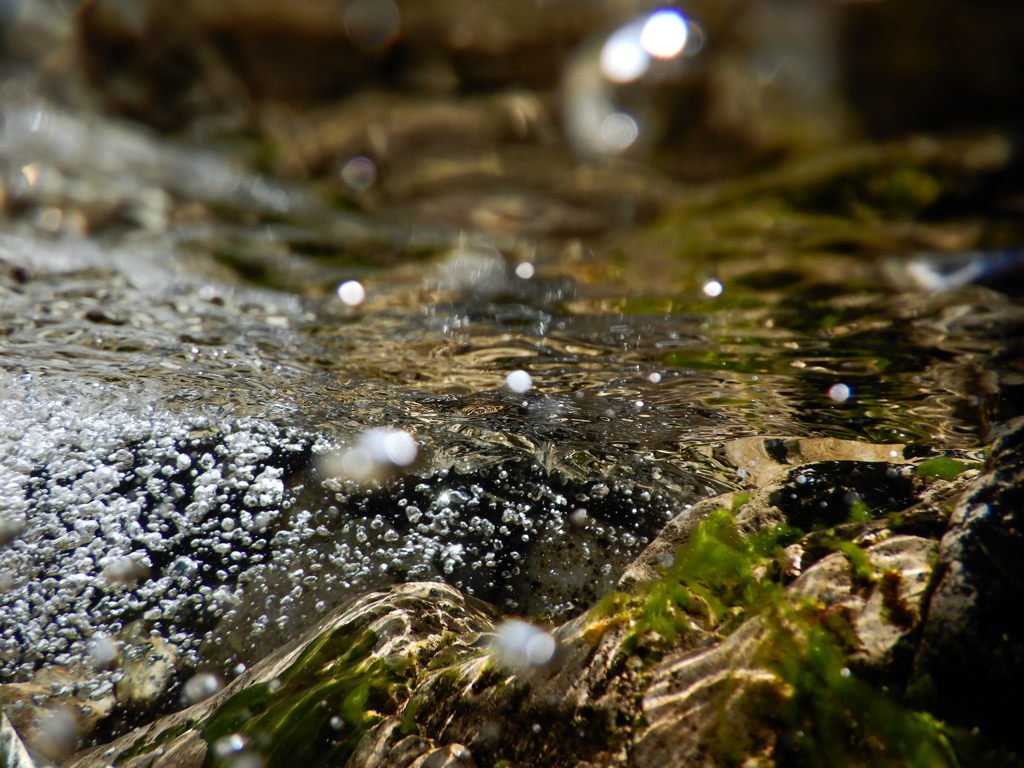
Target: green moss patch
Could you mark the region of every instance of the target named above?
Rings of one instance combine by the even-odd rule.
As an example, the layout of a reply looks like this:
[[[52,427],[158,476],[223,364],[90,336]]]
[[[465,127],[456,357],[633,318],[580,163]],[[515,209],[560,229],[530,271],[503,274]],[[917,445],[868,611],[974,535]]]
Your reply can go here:
[[[362,736],[388,712],[395,710],[397,689],[406,686],[408,665],[387,663],[372,652],[378,638],[372,632],[354,638],[338,629],[326,632],[312,642],[278,679],[250,686],[227,699],[207,720],[200,730],[203,737],[212,747],[221,738],[234,734],[243,736],[252,749],[260,753],[269,767],[292,765],[316,766],[343,765]],[[209,749],[203,768],[212,768],[220,763],[214,749]]]

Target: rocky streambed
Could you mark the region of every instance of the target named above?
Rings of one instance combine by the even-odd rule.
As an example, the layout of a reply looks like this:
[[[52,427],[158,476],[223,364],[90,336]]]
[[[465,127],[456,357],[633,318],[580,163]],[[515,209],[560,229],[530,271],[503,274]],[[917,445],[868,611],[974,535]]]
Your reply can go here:
[[[609,85],[602,42],[630,40],[651,9],[565,4],[547,12],[498,2],[484,14],[442,1],[413,11],[381,0],[293,7],[269,2],[180,5],[180,28],[152,8],[133,15],[116,3],[96,2],[72,19],[59,4],[25,2],[7,39],[0,139],[0,693],[4,758],[10,765],[143,766],[535,766],[789,764],[965,765],[1019,763],[1015,717],[991,692],[1020,682],[1019,445],[1021,438],[1020,161],[1014,132],[995,119],[967,132],[868,140],[844,117],[854,106],[879,117],[831,78],[817,92],[764,68],[781,49],[827,73],[850,63],[823,42],[861,29],[861,8],[835,15],[773,3],[729,17],[697,3],[680,16],[692,42],[629,82]],[[403,31],[367,47],[365,35],[396,17]],[[581,116],[611,109],[597,134]],[[338,49],[331,68],[316,64],[326,45]]]

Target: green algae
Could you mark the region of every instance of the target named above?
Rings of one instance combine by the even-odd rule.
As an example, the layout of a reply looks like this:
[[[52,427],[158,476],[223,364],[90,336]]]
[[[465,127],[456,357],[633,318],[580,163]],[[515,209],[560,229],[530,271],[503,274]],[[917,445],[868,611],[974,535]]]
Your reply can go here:
[[[663,651],[676,647],[680,637],[694,632],[693,616],[705,618],[705,629],[722,635],[754,615],[763,617],[767,631],[753,662],[775,675],[782,684],[736,699],[757,720],[772,728],[778,734],[770,756],[779,764],[816,768],[830,766],[901,766],[909,768],[955,767],[985,764],[981,748],[972,735],[902,703],[888,689],[878,689],[850,670],[850,655],[860,648],[850,611],[827,609],[812,601],[790,601],[784,594],[778,569],[770,567],[782,548],[802,537],[802,530],[788,527],[765,528],[744,538],[729,511],[717,510],[698,524],[661,577],[634,594],[611,593],[590,612],[596,627],[612,619],[630,623],[631,633],[624,643],[624,651],[635,652],[638,639],[653,632],[663,638]],[[900,575],[896,570],[878,574],[862,547],[831,537],[827,543],[849,561],[855,585],[864,590],[881,589],[885,619],[903,629],[911,629],[918,619],[899,594]],[[724,704],[710,744],[717,763],[734,765],[749,758],[750,733],[740,734]]]
[[[876,571],[865,551],[853,542],[833,538],[825,542],[844,555],[849,563],[852,571],[854,585],[862,587],[868,587],[874,584],[877,578]]]
[[[781,736],[772,754],[780,764],[803,766],[906,766],[910,768],[937,768],[979,764],[981,758],[976,739],[966,732],[949,726],[927,713],[910,709],[851,672],[848,659],[851,648],[843,646],[842,634],[817,606],[776,604],[767,615],[771,630],[757,661],[775,674],[788,686],[788,695],[762,714],[771,720]]]
[[[694,528],[688,541],[681,546],[661,578],[646,585],[635,595],[613,592],[605,596],[591,612],[591,620],[598,624],[611,618],[634,623],[627,647],[635,647],[638,637],[654,632],[670,645],[680,636],[693,632],[692,616],[702,617],[706,630],[725,631],[739,623],[747,608],[764,599],[766,592],[778,590],[769,576],[757,578],[753,570],[776,555],[782,547],[799,537],[798,529],[782,526],[762,530],[745,538],[737,527],[732,513],[723,509],[711,513]]]
[[[261,754],[269,768],[293,764],[309,766],[343,764],[364,734],[383,718],[381,710],[393,709],[396,689],[405,685],[409,664],[387,662],[373,653],[378,638],[371,631],[359,637],[349,636],[342,628],[324,633],[310,644],[279,678],[248,687],[225,700],[201,727],[201,735],[211,746],[226,735],[239,734]],[[207,753],[203,768],[212,768],[221,762],[212,748]]]
[[[952,480],[969,469],[979,468],[980,464],[962,462],[947,456],[940,456],[928,460],[918,465],[916,472],[921,479],[926,480],[941,479],[947,481]]]
[[[116,755],[113,761],[116,766],[134,757],[153,751],[176,738],[193,727],[194,721],[189,719],[177,725],[170,727],[162,731],[154,738],[150,739],[146,736],[139,738],[127,749]]]

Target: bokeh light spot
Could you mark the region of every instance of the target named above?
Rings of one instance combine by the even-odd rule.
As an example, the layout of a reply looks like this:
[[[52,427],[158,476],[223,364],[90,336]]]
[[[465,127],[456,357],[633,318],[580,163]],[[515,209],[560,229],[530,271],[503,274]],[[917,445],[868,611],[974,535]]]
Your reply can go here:
[[[656,58],[667,59],[675,57],[685,48],[688,35],[688,30],[686,22],[678,11],[672,10],[664,10],[656,12],[650,16],[644,26],[640,36],[640,45],[647,54]]]
[[[620,28],[610,35],[603,45],[600,56],[600,69],[605,78],[615,83],[623,84],[632,82],[644,75],[650,65],[650,56],[641,45],[640,40],[641,28],[639,24],[633,23]]]
[[[616,112],[607,116],[602,122],[599,134],[602,144],[610,151],[621,152],[633,144],[639,135],[639,127],[635,119],[629,114],[622,112]]]
[[[356,156],[347,160],[342,166],[340,172],[341,177],[345,184],[356,191],[363,191],[373,186],[377,178],[378,171],[375,163],[370,159],[364,156]]]
[[[342,20],[345,31],[353,45],[365,51],[379,50],[391,44],[398,36],[400,25],[400,13],[398,7],[393,0],[351,0],[344,9]]]

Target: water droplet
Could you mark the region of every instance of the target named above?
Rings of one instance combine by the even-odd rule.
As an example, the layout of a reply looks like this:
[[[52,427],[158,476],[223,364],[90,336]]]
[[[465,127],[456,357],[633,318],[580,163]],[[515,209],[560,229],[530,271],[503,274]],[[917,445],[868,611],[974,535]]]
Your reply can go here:
[[[59,763],[75,751],[78,745],[80,735],[77,720],[73,711],[69,707],[62,706],[45,713],[37,726],[35,731],[28,740],[26,745],[53,761]]]

